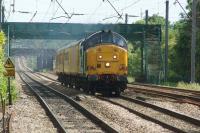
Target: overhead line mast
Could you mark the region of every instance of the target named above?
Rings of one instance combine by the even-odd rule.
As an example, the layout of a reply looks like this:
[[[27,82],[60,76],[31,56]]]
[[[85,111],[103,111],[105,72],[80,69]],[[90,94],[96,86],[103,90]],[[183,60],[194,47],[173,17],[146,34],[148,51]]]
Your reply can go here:
[[[15,10],[15,0],[13,0],[13,4],[12,7],[13,5],[13,10],[12,11],[14,14]]]
[[[197,4],[197,0],[193,0],[192,7],[192,35],[191,50],[191,83],[194,83],[195,81],[195,59],[196,49],[195,51],[196,45],[196,12]]]
[[[2,21],[2,11],[1,13],[2,9],[2,0],[0,0],[0,24]]]
[[[169,0],[166,0],[166,11],[165,26],[165,67],[164,71],[165,81],[166,83],[168,76],[168,29],[169,21],[168,23],[169,15]]]

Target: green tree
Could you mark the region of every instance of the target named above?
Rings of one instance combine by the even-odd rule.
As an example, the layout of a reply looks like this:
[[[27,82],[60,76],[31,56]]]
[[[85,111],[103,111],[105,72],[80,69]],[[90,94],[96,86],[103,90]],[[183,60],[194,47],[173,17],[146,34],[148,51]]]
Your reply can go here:
[[[156,14],[154,14],[154,15],[149,17],[148,20],[148,24],[151,24],[158,25],[158,24],[162,26],[163,28],[165,25],[165,18]],[[134,23],[136,24],[145,24],[145,20],[143,19],[141,20],[139,20]]]
[[[177,45],[175,45],[174,49],[175,51],[173,61],[174,65],[173,68],[176,73],[180,79],[180,80],[189,81],[190,81],[190,71],[191,53],[191,46],[192,26],[191,22],[192,12],[191,13],[192,6],[192,2],[193,1],[189,0],[188,1],[187,10],[188,8],[189,12],[187,15],[182,14],[182,20],[181,20],[175,24],[174,28],[178,31],[176,35],[176,41]],[[197,23],[198,27],[197,36],[196,55],[196,78],[199,83],[200,81],[200,29],[199,31],[200,25],[200,1],[197,6]],[[188,17],[189,15],[189,19]]]
[[[173,67],[173,63],[174,53],[175,52],[174,48],[176,44],[176,35],[177,31],[174,27],[174,25],[170,24],[170,21],[169,23],[169,56],[168,60],[169,64],[169,68],[172,68]],[[164,56],[165,40],[165,18],[156,14],[153,14],[155,15],[149,17],[148,20],[148,24],[159,25],[161,25],[162,31],[162,40],[161,42],[162,48],[163,58]],[[174,69],[169,69],[169,73],[170,79],[171,77],[173,81],[174,80],[173,77],[176,77],[176,72],[174,72]],[[145,20],[143,19],[144,20],[139,20],[135,23],[138,24],[145,24]]]

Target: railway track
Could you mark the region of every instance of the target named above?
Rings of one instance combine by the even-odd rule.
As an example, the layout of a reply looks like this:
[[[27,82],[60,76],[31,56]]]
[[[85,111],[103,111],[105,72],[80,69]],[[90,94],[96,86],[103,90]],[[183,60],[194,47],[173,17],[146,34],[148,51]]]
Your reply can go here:
[[[51,110],[49,106],[45,101],[37,92],[34,87],[32,87],[26,80],[25,82],[25,78],[26,78],[22,72],[19,73],[18,71],[19,76],[24,83],[26,84],[36,97],[39,102],[41,105],[45,110],[45,111],[50,118],[53,123],[58,130],[58,132],[60,132],[65,133],[66,131],[62,125],[59,120],[58,121],[55,115]]]
[[[59,82],[59,81],[45,75],[40,73],[35,73],[46,78],[55,82]]]
[[[128,88],[131,92],[132,91],[139,93],[148,94],[152,95],[165,97],[177,100],[178,102],[185,103],[189,103],[195,105],[200,106],[200,94],[198,94],[198,91],[195,95],[194,93],[197,91],[194,92],[194,91],[189,92],[191,91],[188,90],[177,89],[173,88],[174,89],[167,88],[166,90],[164,86],[164,88],[162,87],[159,88],[159,86],[153,87],[155,86],[147,86],[140,84],[141,85],[136,84],[138,85],[130,85],[129,83]]]
[[[59,130],[59,132],[74,132],[72,131],[81,132],[117,132],[117,131],[98,118],[93,114],[81,106],[75,101],[59,92],[40,83],[24,73],[21,73],[20,76],[22,79],[29,87],[34,93],[37,97],[41,104],[45,109],[48,115],[49,114],[50,115],[53,122]]]
[[[187,103],[195,105],[200,106],[200,92],[196,91],[193,91],[181,89],[173,88],[158,86],[153,86],[146,84],[136,84],[130,85],[129,83],[128,88],[129,89],[139,93],[148,94],[164,97],[165,97],[177,100],[179,102],[183,103]],[[37,74],[55,82],[59,82],[58,81],[43,74],[39,73],[37,73]]]
[[[121,96],[119,99],[130,102],[128,103],[130,104],[134,104],[132,103],[138,104],[142,106],[150,108],[156,112],[159,112],[160,114],[160,115],[164,115],[168,117],[175,118],[173,119],[178,119],[179,123],[180,123],[184,122],[185,124],[183,125],[192,125],[192,127],[195,127],[197,131],[200,131],[200,128],[199,130],[197,129],[200,125],[200,120],[190,117],[186,115],[169,110],[152,104],[144,102],[140,100],[130,98],[125,96]],[[188,132],[188,129],[192,129],[193,128],[188,128],[184,129],[174,126],[173,123],[169,124],[166,122],[162,120],[152,117],[150,113],[148,116],[148,113],[140,111],[135,110],[128,107],[123,104],[118,103],[108,99],[108,98],[96,96],[101,100],[106,101],[110,103],[121,107],[129,111],[130,112],[135,114],[144,119],[151,121],[164,127],[175,132],[180,132],[184,133]],[[128,105],[127,103],[126,105]],[[159,116],[159,114],[157,115]]]
[[[195,105],[200,106],[200,92],[196,91],[185,90],[181,89],[171,88],[159,86],[144,85],[144,86],[141,84],[135,84],[133,85],[128,85],[128,89],[132,90],[139,93],[148,94],[164,97],[165,97],[177,100],[179,102],[183,103],[187,103]],[[46,78],[53,81],[58,82],[58,81],[45,75],[38,73],[37,74]]]
[[[164,126],[163,127],[175,132],[185,133],[190,132],[200,132],[200,120],[190,117],[186,115],[175,112],[158,106],[135,99],[124,96],[122,96],[118,98],[107,98],[99,96],[96,97],[99,99],[108,102],[117,106],[119,106],[127,110],[132,113],[137,115],[142,118],[153,122],[162,126]],[[143,110],[147,110],[143,108],[148,108],[149,111],[147,113],[146,111],[144,112]],[[177,127],[175,123],[180,123],[177,125],[183,125]],[[168,121],[169,119],[170,121],[170,122]]]
[[[122,96],[118,98],[110,99],[104,97],[100,97],[98,96],[99,99],[110,103],[121,107],[129,111],[130,112],[135,114],[143,118],[144,119],[151,121],[160,125],[172,131],[177,132],[184,132],[182,133],[191,132],[200,132],[200,128],[199,130],[200,124],[200,120],[187,116],[186,115],[175,112],[172,111],[161,107],[144,102],[140,100],[134,99],[128,97]],[[154,116],[148,113],[144,112],[141,110],[134,109],[138,107],[132,108],[131,108],[126,105],[133,105],[131,104],[136,104],[140,106],[143,106],[143,108],[149,108],[149,110],[152,110],[148,112],[154,112],[152,114],[156,114],[156,116]],[[176,127],[176,124],[175,126],[174,122],[169,123],[164,119],[167,117],[172,119],[176,119],[172,121],[181,123],[183,125],[180,127]],[[54,81],[56,80],[49,77],[39,73],[37,73],[37,74],[46,78],[50,80]],[[173,98],[175,97],[171,95],[161,94],[159,95],[163,96]],[[118,99],[125,102],[128,102],[128,104],[124,104],[118,101],[114,101],[117,99]],[[155,93],[153,94],[157,95],[159,94]],[[162,116],[160,120],[159,116]],[[144,91],[144,93],[148,93],[146,92]],[[179,93],[178,91],[179,95],[182,95]],[[180,101],[180,98],[176,98],[179,99]],[[186,100],[185,102],[187,102]],[[164,116],[166,117],[163,117]]]
[[[151,94],[153,95],[165,97],[169,98],[174,99],[182,103],[188,103],[193,104],[199,106],[200,106],[200,92],[196,91],[185,90],[181,89],[163,87],[161,86],[156,86],[154,89],[154,86],[146,85],[145,84],[143,88],[140,87],[143,85],[139,84],[135,84],[138,85],[133,87],[133,86],[128,85],[128,89],[133,90],[136,92],[147,94]],[[46,78],[53,81],[58,82],[58,81],[45,75],[38,73],[37,74]],[[166,92],[165,90],[166,88]]]

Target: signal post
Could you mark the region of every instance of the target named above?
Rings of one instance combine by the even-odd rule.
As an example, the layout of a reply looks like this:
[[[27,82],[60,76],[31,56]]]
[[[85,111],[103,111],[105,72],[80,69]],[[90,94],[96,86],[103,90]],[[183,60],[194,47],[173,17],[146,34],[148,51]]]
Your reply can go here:
[[[4,67],[6,71],[4,74],[4,76],[8,77],[8,86],[9,100],[9,105],[12,105],[12,97],[11,92],[10,79],[11,77],[15,77],[15,67],[10,58],[8,58],[5,63],[4,66]]]

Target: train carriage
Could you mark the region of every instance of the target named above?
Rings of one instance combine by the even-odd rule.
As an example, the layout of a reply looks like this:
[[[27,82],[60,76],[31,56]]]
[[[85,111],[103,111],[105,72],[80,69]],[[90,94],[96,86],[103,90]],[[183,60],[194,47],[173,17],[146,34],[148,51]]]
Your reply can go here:
[[[113,91],[117,95],[126,88],[127,80],[127,64],[128,60],[127,53],[127,44],[125,38],[115,32],[109,31],[100,31],[93,34],[86,38],[75,43],[69,45],[59,50],[56,55],[56,65],[55,70],[58,76],[58,80],[65,85],[74,86],[77,88],[81,88],[86,91],[95,94],[95,92],[99,92],[105,94],[111,94]]]

